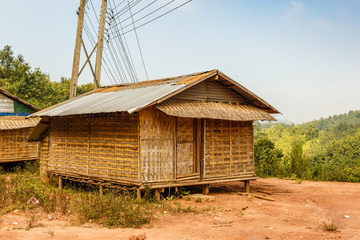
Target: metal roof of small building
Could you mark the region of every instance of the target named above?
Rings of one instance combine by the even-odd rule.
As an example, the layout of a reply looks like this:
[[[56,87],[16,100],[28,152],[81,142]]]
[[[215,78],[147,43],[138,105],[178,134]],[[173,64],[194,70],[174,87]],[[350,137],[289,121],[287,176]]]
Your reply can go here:
[[[203,81],[212,77],[221,76],[224,85],[230,87],[235,91],[249,99],[255,106],[264,110],[268,113],[279,113],[278,111],[253,93],[235,81],[231,79],[216,69],[211,71],[202,72],[174,77],[128,84],[124,84],[102,87],[85,94],[76,98],[60,103],[31,115],[31,117],[37,116],[46,117],[86,114],[120,112],[127,112],[131,114],[149,106],[162,102],[171,97]]]
[[[9,92],[1,88],[0,89],[0,93],[3,94],[11,99],[15,101],[17,101],[36,111],[40,110],[41,109],[36,106],[18,97],[17,97]]]

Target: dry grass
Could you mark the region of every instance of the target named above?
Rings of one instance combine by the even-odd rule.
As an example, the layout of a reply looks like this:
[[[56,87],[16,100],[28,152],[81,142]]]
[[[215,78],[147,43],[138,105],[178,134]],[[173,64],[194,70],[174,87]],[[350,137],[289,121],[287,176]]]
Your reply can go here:
[[[336,223],[332,222],[330,223],[323,223],[322,227],[323,229],[323,230],[331,232],[335,232],[339,231],[340,227],[340,225]]]

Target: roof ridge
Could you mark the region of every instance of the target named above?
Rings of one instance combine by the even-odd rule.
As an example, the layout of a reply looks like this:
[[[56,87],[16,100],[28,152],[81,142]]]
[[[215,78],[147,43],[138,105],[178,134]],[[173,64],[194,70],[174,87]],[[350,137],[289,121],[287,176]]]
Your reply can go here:
[[[14,100],[18,101],[31,108],[35,110],[36,111],[42,110],[40,108],[20,98],[14,95],[8,91],[0,87],[0,93],[4,94],[5,95],[13,100]]]
[[[103,88],[116,87],[120,87],[131,86],[133,85],[146,83],[151,82],[158,82],[162,81],[175,80],[175,79],[188,77],[195,76],[207,73],[214,71],[218,71],[217,69],[213,69],[213,70],[204,71],[187,74],[175,76],[173,77],[161,78],[157,79],[147,80],[131,83],[126,83],[111,85],[106,85],[99,88],[99,89]]]

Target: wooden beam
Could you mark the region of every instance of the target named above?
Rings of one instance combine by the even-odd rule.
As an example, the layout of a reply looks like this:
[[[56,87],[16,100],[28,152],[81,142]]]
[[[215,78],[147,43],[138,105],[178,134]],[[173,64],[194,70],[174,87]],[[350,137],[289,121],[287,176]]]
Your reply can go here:
[[[99,187],[100,196],[103,196],[103,186],[101,184]]]
[[[49,184],[50,182],[50,176],[46,174],[45,176],[45,180],[44,178],[46,184]]]
[[[210,184],[207,184],[203,185],[202,195],[203,194],[204,195],[208,195],[210,187]]]
[[[199,173],[200,175],[200,171],[201,153],[202,152],[201,150],[202,148],[201,144],[202,140],[201,142],[202,133],[201,135],[202,129],[201,119],[197,119],[196,126],[196,173]]]
[[[257,198],[266,200],[271,201],[275,201],[275,199],[263,196],[256,194],[247,193],[248,196],[251,196]]]
[[[141,190],[139,187],[137,190],[137,199],[140,200],[141,200]]]
[[[155,199],[158,201],[160,201],[160,193],[159,189],[155,189],[154,192]]]
[[[246,193],[250,193],[250,180],[245,180],[244,183],[244,188]]]
[[[89,65],[92,73],[95,79],[95,74],[94,70],[90,61],[90,56],[89,56],[84,43],[82,39],[81,42],[84,49],[84,50],[86,56],[89,61]]]
[[[63,186],[62,181],[62,177],[60,176],[58,176],[58,184],[59,190],[62,190]]]
[[[81,45],[83,29],[84,17],[85,10],[86,0],[80,0],[80,4],[78,14],[78,20],[76,37],[75,44],[74,57],[73,61],[72,74],[70,85],[70,94],[69,98],[71,99],[75,97],[76,95],[78,76],[80,60],[81,46]]]
[[[93,49],[89,56],[89,58],[87,58],[86,62],[84,64],[78,74],[78,78],[80,76],[85,67],[87,63],[90,63],[90,59],[92,55],[97,47],[97,44],[96,44]]]
[[[104,38],[105,24],[107,8],[107,0],[102,0],[101,10],[99,27],[98,38],[98,43],[97,41],[98,46],[96,56],[95,70],[94,83],[94,89],[96,89],[101,86],[100,85],[101,68],[102,58],[103,46]]]

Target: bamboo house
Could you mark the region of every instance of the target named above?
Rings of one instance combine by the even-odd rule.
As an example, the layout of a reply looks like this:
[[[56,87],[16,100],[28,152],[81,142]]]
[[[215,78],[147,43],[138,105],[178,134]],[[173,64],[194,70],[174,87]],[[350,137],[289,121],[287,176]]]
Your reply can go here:
[[[41,174],[52,175],[72,180],[85,181],[101,185],[115,185],[136,187],[140,191],[145,188],[155,189],[157,194],[167,187],[203,185],[206,194],[209,188],[209,184],[230,181],[242,181],[246,183],[255,178],[253,143],[253,120],[274,120],[270,114],[279,112],[246,88],[217,70],[210,71],[157,80],[103,87],[73,99],[35,113],[31,117],[41,117],[41,121],[34,130],[30,138],[31,141],[41,141]]]
[[[36,112],[39,108],[23,100],[0,88],[0,163],[14,162],[18,161],[35,160],[39,160],[39,152],[38,143],[29,143],[27,140],[34,127],[38,124],[39,118],[24,119],[26,116]]]

